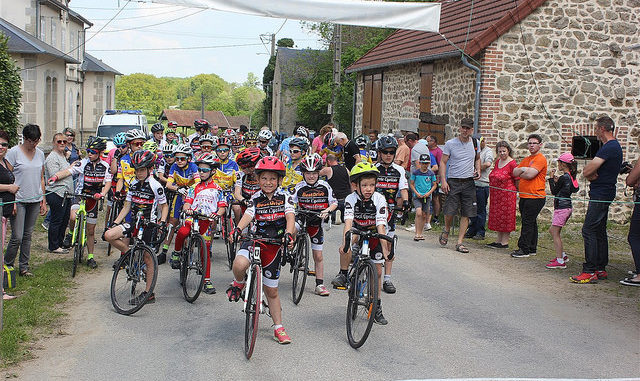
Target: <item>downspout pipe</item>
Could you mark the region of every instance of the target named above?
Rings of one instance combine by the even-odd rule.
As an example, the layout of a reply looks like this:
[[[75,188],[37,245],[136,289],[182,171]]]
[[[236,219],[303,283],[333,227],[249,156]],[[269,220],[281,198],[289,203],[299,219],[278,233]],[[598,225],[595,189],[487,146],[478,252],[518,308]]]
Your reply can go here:
[[[476,87],[475,93],[474,112],[474,135],[478,134],[479,123],[480,111],[480,101],[482,78],[482,71],[480,68],[470,64],[467,58],[466,54],[463,53],[461,58],[463,65],[471,69],[476,72],[476,77],[475,81]]]

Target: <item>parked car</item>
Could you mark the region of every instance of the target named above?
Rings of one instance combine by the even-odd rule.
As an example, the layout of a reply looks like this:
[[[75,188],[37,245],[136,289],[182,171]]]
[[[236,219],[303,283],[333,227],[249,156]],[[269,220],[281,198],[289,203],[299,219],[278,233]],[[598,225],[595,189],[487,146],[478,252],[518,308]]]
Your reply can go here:
[[[107,139],[107,150],[110,150],[115,147],[112,141],[113,137],[120,132],[125,132],[132,129],[141,129],[147,137],[149,134],[148,126],[146,116],[142,114],[142,110],[106,110],[104,114],[101,117],[96,132],[96,136],[102,137]]]

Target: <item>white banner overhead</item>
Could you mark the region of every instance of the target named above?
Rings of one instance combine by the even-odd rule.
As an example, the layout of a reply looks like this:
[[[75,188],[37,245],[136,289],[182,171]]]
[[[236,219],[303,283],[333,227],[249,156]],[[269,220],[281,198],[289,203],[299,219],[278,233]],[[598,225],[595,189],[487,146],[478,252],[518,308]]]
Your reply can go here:
[[[419,30],[438,33],[440,20],[440,3],[419,3],[352,0],[201,0],[151,0],[151,2],[188,7],[211,9],[221,11],[269,17],[310,21],[317,22],[328,22],[347,25]]]

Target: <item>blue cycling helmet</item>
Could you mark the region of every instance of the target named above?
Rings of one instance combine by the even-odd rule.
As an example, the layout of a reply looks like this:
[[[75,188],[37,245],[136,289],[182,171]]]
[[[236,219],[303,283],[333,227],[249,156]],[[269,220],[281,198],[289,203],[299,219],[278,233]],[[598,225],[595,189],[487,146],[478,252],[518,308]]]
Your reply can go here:
[[[117,146],[124,145],[126,142],[126,134],[125,132],[121,132],[117,134],[116,134],[113,139],[113,144]]]

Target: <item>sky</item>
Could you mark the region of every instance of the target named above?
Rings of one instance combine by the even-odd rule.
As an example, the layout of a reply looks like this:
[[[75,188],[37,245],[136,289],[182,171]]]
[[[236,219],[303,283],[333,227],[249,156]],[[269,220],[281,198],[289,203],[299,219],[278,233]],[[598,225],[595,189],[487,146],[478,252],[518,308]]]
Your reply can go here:
[[[86,51],[123,74],[146,73],[158,76],[187,77],[202,73],[215,73],[228,82],[244,83],[249,72],[253,72],[261,81],[263,71],[269,60],[270,41],[268,37],[263,37],[261,42],[260,35],[276,33],[276,40],[287,37],[293,39],[296,48],[322,49],[317,36],[304,31],[299,21],[262,17],[136,1],[117,0],[72,0],[69,7],[95,24],[87,32]],[[126,49],[145,49],[188,48],[193,47],[216,47],[191,49],[128,51]],[[113,21],[109,22],[123,5],[124,8]]]

